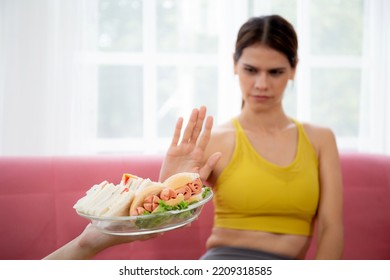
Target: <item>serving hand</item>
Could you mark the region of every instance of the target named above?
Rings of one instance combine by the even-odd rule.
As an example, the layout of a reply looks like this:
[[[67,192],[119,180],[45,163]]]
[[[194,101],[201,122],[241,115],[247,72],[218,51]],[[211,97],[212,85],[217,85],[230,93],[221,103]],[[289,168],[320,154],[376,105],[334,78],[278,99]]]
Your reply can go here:
[[[91,224],[88,224],[84,231],[78,236],[74,239],[50,254],[43,259],[50,260],[64,260],[69,259],[76,260],[87,259],[91,259],[97,254],[107,248],[124,243],[128,243],[136,241],[141,241],[156,237],[161,235],[161,233],[152,234],[136,236],[117,236],[104,233],[100,232],[96,227]]]
[[[203,106],[198,109],[193,109],[189,120],[180,142],[180,138],[183,125],[183,118],[178,119],[171,144],[167,152],[162,165],[160,173],[160,181],[163,181],[170,176],[176,173],[183,172],[195,172],[200,174],[202,180],[207,180],[207,179],[214,168],[221,155],[218,151],[211,155],[206,159],[205,150],[210,139],[211,131],[213,124],[213,118],[209,115],[206,119],[206,107]],[[205,122],[204,129],[202,127]]]

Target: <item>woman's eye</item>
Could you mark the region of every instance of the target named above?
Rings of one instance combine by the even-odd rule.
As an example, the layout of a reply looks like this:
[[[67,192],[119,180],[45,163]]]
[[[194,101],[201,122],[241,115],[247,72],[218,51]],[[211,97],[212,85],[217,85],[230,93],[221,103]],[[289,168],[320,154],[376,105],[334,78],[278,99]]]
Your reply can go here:
[[[269,73],[273,76],[278,76],[284,73],[283,70],[271,70]]]
[[[252,68],[247,68],[249,67],[243,69],[245,70],[245,71],[249,73],[256,73],[256,70]]]

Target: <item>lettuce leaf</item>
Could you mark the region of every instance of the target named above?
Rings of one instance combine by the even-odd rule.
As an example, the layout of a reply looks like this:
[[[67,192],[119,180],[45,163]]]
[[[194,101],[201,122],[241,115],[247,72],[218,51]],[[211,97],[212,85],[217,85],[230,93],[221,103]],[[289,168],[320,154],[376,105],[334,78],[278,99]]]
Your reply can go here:
[[[177,205],[173,206],[168,205],[162,200],[159,201],[159,206],[157,211],[152,213],[146,212],[141,216],[142,218],[136,220],[135,223],[136,226],[141,229],[148,229],[157,228],[167,224],[176,220],[179,222],[191,217],[195,211],[195,209],[193,209],[176,214],[170,214],[166,212],[177,210],[184,210],[188,208],[189,204],[188,202],[182,201]],[[204,189],[202,195],[202,199],[208,196],[211,190],[209,187],[203,186]],[[143,217],[153,215],[149,217]],[[197,202],[193,202],[192,204]]]
[[[176,210],[182,210],[188,208],[188,202],[182,201],[177,205],[173,206],[168,205],[162,200],[160,200],[159,203],[159,207],[157,211],[154,213],[159,213]]]
[[[204,186],[204,188],[203,186],[204,190],[202,194],[202,199],[203,199],[208,196],[211,191],[211,188],[209,187]]]

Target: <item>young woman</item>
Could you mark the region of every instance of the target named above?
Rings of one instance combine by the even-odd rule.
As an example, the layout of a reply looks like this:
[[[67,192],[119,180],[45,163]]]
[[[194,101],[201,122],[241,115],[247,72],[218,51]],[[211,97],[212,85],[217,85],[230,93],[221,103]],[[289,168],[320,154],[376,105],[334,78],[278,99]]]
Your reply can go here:
[[[206,118],[206,108],[194,109],[180,141],[183,118],[178,121],[172,143],[168,151],[161,170],[160,179],[164,179],[176,172],[183,171],[197,171],[214,189],[215,221],[212,233],[207,242],[208,251],[201,259],[301,259],[305,257],[316,223],[317,241],[316,259],[338,259],[342,257],[343,239],[342,206],[342,182],[338,152],[334,135],[330,129],[300,122],[286,115],[283,109],[283,97],[288,81],[294,79],[298,62],[298,43],[295,31],[291,24],[278,15],[250,18],[239,30],[234,56],[234,73],[238,76],[242,95],[242,110],[240,114],[227,123],[211,131],[213,121],[211,117]],[[201,133],[204,121],[206,121],[204,129]]]

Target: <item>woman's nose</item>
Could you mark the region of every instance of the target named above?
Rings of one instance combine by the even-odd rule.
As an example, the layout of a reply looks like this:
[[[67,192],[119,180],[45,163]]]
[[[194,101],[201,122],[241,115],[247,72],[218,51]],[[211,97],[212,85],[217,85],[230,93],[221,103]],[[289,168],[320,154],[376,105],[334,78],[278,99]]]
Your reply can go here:
[[[255,84],[255,88],[260,89],[258,90],[263,90],[267,88],[268,87],[267,74],[265,73],[259,73],[256,77]]]

